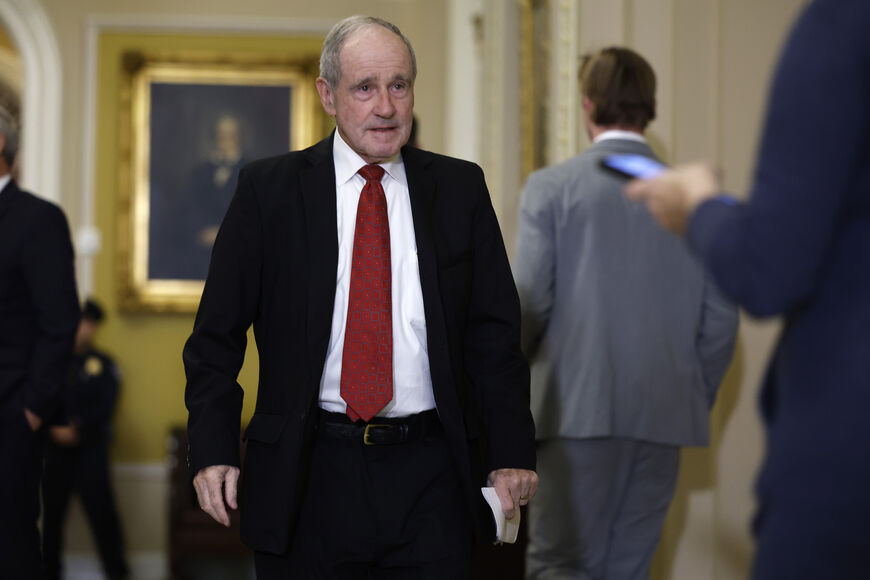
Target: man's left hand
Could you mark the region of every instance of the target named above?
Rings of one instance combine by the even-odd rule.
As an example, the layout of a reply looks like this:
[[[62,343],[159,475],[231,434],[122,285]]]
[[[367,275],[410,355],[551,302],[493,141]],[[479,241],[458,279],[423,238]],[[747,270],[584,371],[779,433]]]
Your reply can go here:
[[[506,518],[510,519],[514,516],[516,509],[527,504],[535,496],[538,485],[538,476],[535,471],[523,469],[505,468],[492,471],[487,478],[487,484],[495,488]]]

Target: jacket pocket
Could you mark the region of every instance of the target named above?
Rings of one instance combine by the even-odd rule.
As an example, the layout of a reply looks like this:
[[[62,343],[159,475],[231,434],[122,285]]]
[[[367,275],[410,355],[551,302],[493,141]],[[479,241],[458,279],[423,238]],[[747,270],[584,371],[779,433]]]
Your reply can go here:
[[[244,439],[256,441],[269,444],[277,442],[287,421],[287,415],[283,414],[255,413],[245,430]]]

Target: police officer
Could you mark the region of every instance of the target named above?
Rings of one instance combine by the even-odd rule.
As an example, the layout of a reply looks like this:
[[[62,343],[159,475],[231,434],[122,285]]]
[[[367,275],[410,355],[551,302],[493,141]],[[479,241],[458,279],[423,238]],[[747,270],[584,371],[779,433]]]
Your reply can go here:
[[[52,427],[46,453],[43,483],[44,520],[43,537],[43,557],[47,580],[60,579],[64,521],[72,492],[78,494],[90,524],[104,569],[110,580],[128,578],[129,572],[124,553],[122,534],[110,480],[108,450],[112,432],[111,419],[119,391],[120,376],[113,359],[93,346],[94,336],[103,317],[103,310],[94,300],[86,300],[76,336],[69,383],[65,400],[65,424]]]

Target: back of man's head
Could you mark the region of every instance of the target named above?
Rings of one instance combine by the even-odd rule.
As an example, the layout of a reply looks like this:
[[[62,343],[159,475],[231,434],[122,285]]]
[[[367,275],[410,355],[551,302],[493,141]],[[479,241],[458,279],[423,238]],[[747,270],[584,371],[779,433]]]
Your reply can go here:
[[[5,136],[5,143],[0,153],[8,168],[12,168],[18,149],[18,124],[14,118],[4,107],[0,106],[0,135]]]
[[[584,57],[580,70],[580,82],[583,95],[591,101],[592,107],[590,114],[590,120],[598,126],[627,128],[643,130],[655,117],[656,101],[655,103],[656,80],[654,71],[647,61],[637,53],[629,49],[620,47],[609,47]]]

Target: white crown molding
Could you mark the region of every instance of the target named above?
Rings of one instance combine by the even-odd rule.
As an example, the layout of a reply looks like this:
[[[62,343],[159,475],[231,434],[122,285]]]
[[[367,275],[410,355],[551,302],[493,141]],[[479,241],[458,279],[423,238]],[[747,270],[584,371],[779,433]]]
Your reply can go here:
[[[88,17],[86,25],[89,31],[93,29],[99,31],[104,29],[123,30],[134,30],[146,33],[163,34],[175,32],[186,33],[200,31],[231,33],[282,34],[290,32],[295,33],[303,33],[326,34],[338,20],[247,16],[236,15],[156,14],[93,14]]]
[[[0,5],[0,17],[19,52],[25,81],[22,94],[22,129],[20,155],[22,185],[48,199],[60,204],[61,136],[62,74],[59,49],[50,23],[38,0],[4,0]]]

